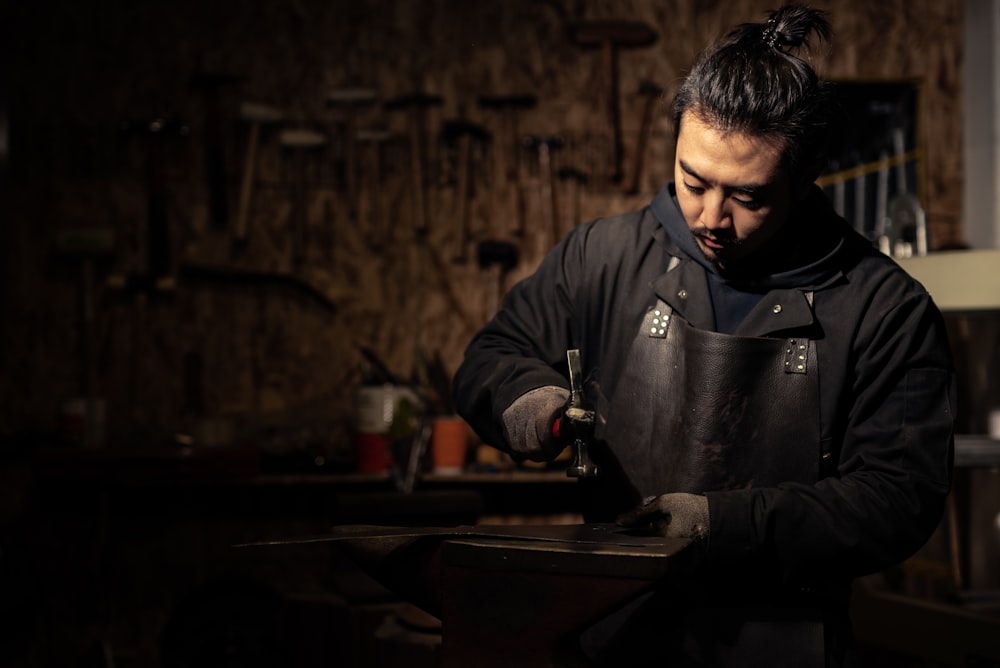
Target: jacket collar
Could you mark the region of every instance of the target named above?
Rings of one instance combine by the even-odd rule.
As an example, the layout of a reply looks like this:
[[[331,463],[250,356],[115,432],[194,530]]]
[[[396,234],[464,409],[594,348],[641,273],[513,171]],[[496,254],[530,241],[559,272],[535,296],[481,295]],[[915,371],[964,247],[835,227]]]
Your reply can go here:
[[[694,259],[667,234],[668,225],[663,224],[666,217],[679,215],[673,200],[671,183],[651,203],[652,214],[662,223],[653,230],[654,237],[664,248],[668,256],[665,272],[652,281],[651,285],[656,295],[694,326],[705,329],[715,330],[715,320],[705,267]],[[822,263],[826,269],[816,273],[801,285],[770,288],[741,324],[736,334],[742,336],[766,336],[780,332],[808,328],[816,323],[811,303],[813,293],[846,280],[840,261],[850,244],[842,243]],[[831,218],[832,212],[820,193],[812,193],[818,224],[837,224]]]

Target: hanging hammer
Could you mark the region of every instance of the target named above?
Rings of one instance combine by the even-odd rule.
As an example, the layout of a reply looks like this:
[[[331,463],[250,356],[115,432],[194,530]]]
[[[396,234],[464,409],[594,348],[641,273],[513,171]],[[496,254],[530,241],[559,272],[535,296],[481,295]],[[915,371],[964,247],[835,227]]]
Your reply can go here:
[[[559,169],[557,175],[559,179],[564,185],[563,191],[566,199],[569,203],[568,212],[568,222],[566,229],[570,229],[580,223],[580,202],[581,190],[586,184],[588,179],[586,174],[578,169],[567,166]]]
[[[219,90],[224,86],[242,81],[242,77],[228,74],[201,72],[191,76],[191,87],[202,92],[204,101],[204,140],[206,169],[208,176],[209,202],[211,219],[216,228],[225,230],[228,220],[228,209],[226,160],[222,126],[222,118],[219,100]]]
[[[252,191],[256,174],[256,164],[261,126],[266,123],[275,123],[284,119],[284,111],[264,104],[247,102],[241,105],[240,116],[249,126],[238,206],[236,225],[233,237],[233,246],[242,247],[247,241]]]
[[[624,193],[630,195],[638,194],[641,188],[641,183],[644,159],[656,105],[662,99],[663,88],[652,82],[643,80],[640,84],[638,94],[644,98],[643,111],[635,147],[635,151],[630,181],[629,185],[624,189]]]
[[[425,173],[425,158],[424,153],[426,146],[425,138],[427,121],[426,117],[428,109],[443,105],[442,97],[421,92],[416,92],[391,99],[385,103],[385,109],[391,111],[400,110],[410,112],[408,119],[408,132],[410,140],[410,155],[411,163],[410,174],[412,182],[411,188],[413,200],[414,232],[418,239],[426,238],[428,231],[428,215]]]
[[[490,139],[490,135],[484,128],[462,119],[454,119],[445,122],[442,129],[444,140],[449,144],[454,145],[457,153],[455,200],[456,206],[455,216],[459,224],[458,249],[453,259],[454,263],[463,264],[468,261],[467,248],[470,241],[470,205],[473,195],[474,174],[472,156],[474,142],[487,143]]]
[[[560,234],[557,194],[553,184],[555,170],[552,158],[552,152],[562,147],[565,143],[562,137],[556,136],[530,136],[523,139],[525,147],[537,151],[538,162],[541,205],[546,211],[549,222],[550,238],[540,237],[546,251],[550,246],[558,242]]]
[[[500,132],[505,138],[502,147],[495,150],[496,159],[494,166],[493,192],[500,197],[499,183],[502,177],[508,187],[515,190],[516,224],[514,231],[515,236],[524,236],[526,220],[524,197],[520,181],[520,163],[521,139],[518,127],[519,113],[537,106],[537,98],[532,95],[486,95],[478,97],[479,108],[500,113]],[[494,210],[499,210],[499,206],[494,206]]]
[[[292,256],[293,263],[297,268],[304,261],[306,252],[308,227],[308,171],[305,152],[323,148],[327,140],[325,135],[307,128],[292,128],[283,130],[280,134],[279,142],[282,147],[291,152],[294,161],[293,170],[292,204],[293,210],[291,218]]]
[[[609,177],[612,183],[621,183],[623,176],[623,149],[618,78],[619,80],[618,53],[621,48],[633,48],[649,46],[659,38],[654,29],[642,22],[615,20],[608,21],[580,21],[571,25],[572,40],[578,45],[585,48],[597,47],[601,49],[606,75],[607,112],[611,135],[612,162]]]
[[[145,273],[122,278],[116,277],[110,280],[116,284],[146,292],[153,290],[166,291],[172,290],[176,283],[175,266],[172,255],[173,245],[168,218],[166,180],[164,160],[164,143],[167,138],[186,137],[190,131],[188,126],[181,121],[156,118],[148,121],[122,123],[122,131],[142,136],[146,142],[146,174],[147,222],[145,237],[147,264]]]
[[[331,90],[327,95],[326,104],[328,108],[342,108],[345,118],[343,136],[344,168],[349,214],[352,220],[357,220],[359,199],[358,186],[357,127],[357,114],[364,107],[372,104],[378,99],[378,92],[372,89],[358,88],[343,88]]]
[[[356,140],[360,147],[366,147],[370,157],[366,162],[368,166],[365,183],[359,186],[360,191],[359,202],[359,221],[367,221],[367,233],[365,237],[370,248],[378,251],[391,235],[387,211],[388,209],[387,199],[381,192],[382,178],[383,146],[394,139],[394,135],[386,129],[363,129],[356,132]]]

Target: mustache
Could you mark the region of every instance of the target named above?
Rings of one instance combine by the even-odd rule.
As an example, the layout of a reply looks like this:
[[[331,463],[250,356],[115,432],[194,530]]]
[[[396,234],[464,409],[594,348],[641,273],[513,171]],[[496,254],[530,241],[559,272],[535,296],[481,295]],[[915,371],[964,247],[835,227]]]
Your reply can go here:
[[[727,247],[738,247],[742,245],[743,241],[737,237],[735,233],[731,231],[717,232],[713,232],[703,225],[698,225],[691,229],[693,236],[709,239],[717,243]]]

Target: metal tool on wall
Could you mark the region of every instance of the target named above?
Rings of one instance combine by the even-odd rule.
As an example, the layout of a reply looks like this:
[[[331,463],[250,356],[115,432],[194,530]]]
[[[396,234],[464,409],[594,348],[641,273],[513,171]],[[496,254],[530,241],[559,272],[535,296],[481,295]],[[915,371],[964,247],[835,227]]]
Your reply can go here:
[[[173,239],[168,217],[165,150],[168,141],[187,137],[190,133],[188,125],[180,120],[169,120],[159,117],[148,120],[122,122],[121,129],[126,135],[141,136],[146,147],[145,186],[147,201],[147,218],[145,228],[137,230],[137,250],[140,256],[145,253],[145,266],[138,271],[109,274],[105,285],[111,290],[130,296],[133,300],[132,325],[133,339],[129,372],[128,412],[135,427],[141,427],[145,421],[142,393],[143,384],[146,380],[140,366],[145,358],[146,316],[150,294],[164,295],[173,293],[177,284],[176,269],[173,252]]]
[[[448,302],[457,307],[455,313],[464,314],[464,308],[455,296],[439,257],[426,243],[429,232],[429,215],[426,173],[426,155],[428,144],[426,139],[428,110],[443,105],[442,97],[422,92],[416,92],[391,99],[384,104],[387,111],[400,111],[407,114],[407,132],[409,139],[410,169],[410,186],[412,226],[415,242],[412,246],[412,258],[414,295],[413,304],[414,320],[412,324],[414,352],[414,359],[420,362],[423,358],[423,320],[425,308],[427,262],[430,261],[432,276],[439,283]]]
[[[889,170],[888,157],[885,151],[880,151],[876,182],[875,226],[873,234],[879,248],[884,254],[891,254],[890,242],[887,235],[888,221],[888,192]]]
[[[292,207],[290,219],[290,228],[293,266],[298,267],[304,262],[308,241],[308,190],[309,164],[307,160],[307,153],[318,151],[326,145],[328,139],[324,134],[308,128],[291,128],[280,131],[279,144],[292,155]]]
[[[643,100],[643,109],[635,145],[635,152],[629,181],[624,190],[624,194],[633,195],[640,193],[642,182],[644,161],[653,122],[654,112],[657,106],[662,100],[663,88],[653,82],[645,80],[640,83],[638,94]]]
[[[418,239],[424,239],[428,231],[428,212],[426,171],[427,129],[427,113],[429,109],[441,106],[444,100],[439,96],[421,92],[417,92],[393,98],[385,103],[386,110],[407,112],[407,129],[410,147],[410,166],[412,209],[414,220],[414,232]]]
[[[463,119],[454,119],[445,122],[441,132],[445,142],[453,147],[456,155],[455,178],[454,218],[459,226],[456,244],[457,248],[452,261],[458,264],[468,263],[468,248],[471,241],[471,206],[474,195],[475,172],[472,157],[476,143],[485,144],[491,140],[490,133],[480,126]]]
[[[565,142],[561,136],[535,135],[524,138],[524,146],[536,152],[538,165],[538,178],[540,198],[540,205],[545,212],[548,225],[548,233],[539,236],[540,245],[539,249],[543,254],[559,240],[560,230],[557,193],[554,187],[555,168],[552,153],[562,147]]]
[[[906,171],[907,165],[905,146],[905,138],[903,128],[898,127],[893,129],[893,143],[895,152],[897,189],[896,195],[889,204],[889,219],[891,224],[892,254],[896,257],[908,257],[915,254],[919,256],[926,255],[928,251],[928,234],[925,212],[918,199],[908,188]]]
[[[337,313],[338,307],[334,297],[326,293],[315,285],[289,272],[220,266],[185,261],[179,264],[179,278],[186,282],[211,284],[217,286],[226,286],[283,289],[292,294],[297,294],[307,298],[310,302],[331,314]]]
[[[365,225],[365,237],[368,247],[374,250],[379,250],[387,243],[391,235],[389,225],[388,204],[386,196],[382,191],[383,171],[383,147],[396,137],[386,129],[366,129],[357,131],[356,140],[359,146],[359,161],[364,165],[360,179],[359,188],[358,219],[360,224]]]
[[[120,279],[145,292],[152,290],[171,290],[175,285],[173,252],[173,240],[169,223],[165,168],[164,143],[169,139],[187,137],[190,133],[188,125],[182,121],[154,118],[147,121],[122,123],[123,132],[143,137],[146,149],[146,171],[147,223],[144,235],[138,235],[143,239],[147,258],[145,271]]]
[[[252,193],[256,177],[256,168],[261,129],[263,125],[277,123],[283,120],[285,115],[282,109],[261,103],[246,102],[241,105],[239,114],[240,118],[248,124],[248,132],[235,229],[233,233],[233,244],[237,247],[243,247],[248,239],[250,208],[252,201]]]
[[[83,447],[99,446],[102,440],[98,404],[99,391],[97,386],[98,368],[96,349],[97,317],[96,313],[98,292],[96,273],[98,262],[111,258],[115,245],[114,231],[109,228],[98,227],[94,228],[69,228],[56,231],[56,252],[59,256],[78,261],[80,265],[80,302],[79,313],[80,321],[79,342],[81,365],[81,381],[80,390],[84,399]]]
[[[357,142],[357,119],[363,109],[372,105],[378,100],[378,91],[367,88],[340,88],[329,91],[325,102],[329,109],[340,110],[344,117],[342,137],[342,146],[344,162],[344,179],[349,216],[353,222],[358,220],[359,191],[359,176]]]
[[[623,148],[619,90],[619,51],[623,48],[635,48],[648,46],[656,42],[658,35],[654,29],[645,23],[636,21],[614,20],[601,21],[594,20],[573,22],[570,29],[572,40],[578,45],[585,48],[600,47],[605,72],[606,102],[611,148],[609,171],[609,180],[614,184],[619,184],[623,178]]]
[[[228,185],[222,114],[220,106],[220,90],[225,86],[243,81],[242,77],[224,73],[198,72],[191,79],[191,86],[202,93],[204,102],[204,135],[205,163],[208,180],[210,217],[215,227],[220,230],[225,230],[228,224]]]
[[[518,94],[516,95],[483,95],[478,98],[478,106],[486,111],[500,114],[500,130],[497,134],[503,138],[496,143],[494,154],[494,177],[492,181],[492,191],[495,197],[492,211],[497,212],[505,209],[500,200],[513,194],[515,222],[513,234],[521,237],[525,234],[526,218],[524,196],[521,180],[520,154],[522,147],[519,125],[519,117],[522,112],[537,107],[537,98],[532,95]]]
[[[580,202],[583,190],[588,180],[587,175],[580,170],[570,166],[559,168],[557,175],[562,187],[562,199],[568,203],[567,210],[567,220],[562,229],[564,233],[580,223],[581,207]]]
[[[506,241],[489,239],[481,241],[477,244],[477,264],[487,277],[486,284],[489,298],[485,301],[486,309],[481,322],[489,321],[497,311],[506,291],[506,277],[510,270],[517,266],[519,259],[519,253],[516,245]]]

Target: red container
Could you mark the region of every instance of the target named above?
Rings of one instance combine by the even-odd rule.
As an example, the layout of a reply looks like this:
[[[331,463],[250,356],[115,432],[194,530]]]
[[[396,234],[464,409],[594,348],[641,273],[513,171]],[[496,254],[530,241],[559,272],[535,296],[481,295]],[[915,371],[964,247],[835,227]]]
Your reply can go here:
[[[355,440],[357,455],[357,471],[363,473],[383,473],[389,469],[391,462],[391,458],[389,450],[388,437],[383,434],[363,434],[356,434]]]

